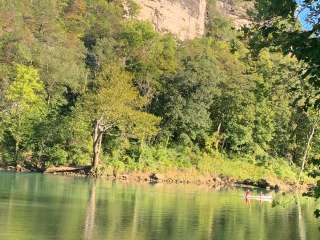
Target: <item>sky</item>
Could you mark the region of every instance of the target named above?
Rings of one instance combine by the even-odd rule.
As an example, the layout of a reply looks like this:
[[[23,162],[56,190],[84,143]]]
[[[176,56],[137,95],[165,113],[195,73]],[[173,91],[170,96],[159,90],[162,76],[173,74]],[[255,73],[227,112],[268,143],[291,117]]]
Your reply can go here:
[[[303,29],[307,30],[311,30],[312,29],[312,25],[306,21],[307,16],[308,14],[308,10],[306,10],[302,11],[299,15],[299,19],[302,24]]]
[[[308,9],[304,9],[304,10],[300,12],[298,16],[301,22],[304,29],[306,30],[310,30],[312,29],[312,25],[306,21],[307,17],[309,13],[309,10]],[[303,3],[304,0],[297,0],[295,1],[299,4]]]

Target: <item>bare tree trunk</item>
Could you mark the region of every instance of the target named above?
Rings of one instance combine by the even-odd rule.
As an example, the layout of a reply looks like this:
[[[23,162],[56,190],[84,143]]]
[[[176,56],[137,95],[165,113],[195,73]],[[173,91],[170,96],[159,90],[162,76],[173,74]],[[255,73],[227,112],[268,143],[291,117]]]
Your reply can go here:
[[[91,166],[94,167],[97,165],[99,157],[98,154],[98,148],[97,144],[98,134],[98,121],[96,121],[94,126],[93,137],[93,156]]]
[[[93,136],[93,155],[92,164],[92,168],[96,168],[98,166],[99,162],[99,157],[101,149],[102,138],[103,134],[103,130],[100,124],[100,122],[98,119],[95,123],[94,127]]]
[[[220,139],[219,138],[221,126],[221,121],[218,126],[217,133],[216,131],[217,135],[217,138],[215,144],[215,150],[219,150]]]
[[[308,155],[310,148],[311,143],[315,132],[316,123],[315,123],[312,128],[311,132],[308,139],[304,154],[302,159],[302,163],[298,179],[298,181],[300,181],[302,174],[304,170]]]
[[[16,139],[15,148],[15,164],[18,164],[18,160],[19,156],[18,158],[19,154],[19,143]]]

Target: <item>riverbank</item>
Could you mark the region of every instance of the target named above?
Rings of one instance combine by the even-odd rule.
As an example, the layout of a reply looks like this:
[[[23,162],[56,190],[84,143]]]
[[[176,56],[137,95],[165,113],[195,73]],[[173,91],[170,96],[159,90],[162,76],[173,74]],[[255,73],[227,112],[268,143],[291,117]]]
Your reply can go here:
[[[285,191],[304,191],[308,188],[316,183],[316,179],[307,176],[307,174],[303,174],[299,183],[298,182],[299,168],[289,165],[287,160],[281,159],[271,159],[270,161],[258,162],[251,156],[241,155],[228,156],[221,154],[213,154],[188,152],[166,151],[155,150],[152,154],[146,154],[134,161],[131,159],[122,159],[117,157],[101,159],[99,166],[93,170],[87,165],[89,161],[82,165],[78,164],[69,165],[63,164],[55,166],[50,164],[45,167],[38,167],[31,162],[25,161],[13,166],[5,165],[7,170],[19,172],[43,172],[49,174],[57,174],[98,177],[110,180],[142,182],[174,184],[183,184],[206,185],[212,188],[239,187],[240,186]]]
[[[234,188],[240,187],[244,188],[259,189],[263,189],[272,191],[291,192],[304,192],[316,185],[312,180],[308,179],[308,182],[298,184],[297,181],[286,181],[271,175],[258,178],[248,176],[247,178],[239,178],[232,176],[219,173],[204,174],[195,169],[191,169],[169,170],[160,172],[148,171],[119,170],[109,165],[103,165],[94,171],[93,172],[90,166],[68,166],[50,167],[44,170],[36,169],[29,169],[19,165],[15,166],[10,166],[0,169],[1,170],[19,173],[25,173],[38,172],[46,174],[86,177],[96,177],[111,181],[131,182],[157,184],[159,183],[166,184],[193,185],[202,186],[206,186],[215,190],[219,189]]]
[[[286,182],[280,179],[268,177],[257,179],[252,179],[249,177],[245,179],[238,179],[231,176],[220,174],[201,174],[195,170],[189,170],[171,171],[159,173],[153,172],[142,172],[134,171],[115,174],[110,172],[102,174],[100,177],[110,180],[122,181],[139,182],[148,182],[152,184],[156,184],[160,183],[167,184],[171,184],[196,185],[201,186],[205,185],[213,189],[221,189],[238,187],[249,188],[253,189],[254,188],[269,190],[274,191],[290,192],[294,191],[299,192],[304,192],[313,187],[315,185],[309,181],[309,183],[299,184],[296,182]]]

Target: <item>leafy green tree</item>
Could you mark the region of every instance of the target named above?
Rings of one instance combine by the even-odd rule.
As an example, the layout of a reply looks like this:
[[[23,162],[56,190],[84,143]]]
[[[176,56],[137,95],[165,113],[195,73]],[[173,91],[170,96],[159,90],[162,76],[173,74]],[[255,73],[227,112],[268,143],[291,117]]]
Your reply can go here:
[[[146,103],[145,99],[139,96],[138,92],[132,84],[132,79],[130,75],[120,68],[115,66],[106,66],[100,74],[99,79],[100,86],[96,93],[90,94],[84,97],[84,101],[79,107],[86,115],[90,124],[92,124],[93,134],[93,152],[92,167],[95,168],[98,166],[102,143],[103,134],[109,135],[114,127],[118,129],[124,134],[132,134],[134,138],[143,139],[153,135],[157,132],[157,125],[160,120],[156,117],[143,111],[143,107]]]
[[[221,80],[221,74],[216,57],[214,56],[213,43],[210,39],[202,39],[185,44],[179,53],[181,59],[179,68],[177,72],[173,74],[165,74],[161,79],[161,85],[159,94],[154,99],[152,105],[152,112],[162,117],[162,133],[171,139],[171,142],[187,144],[194,143],[203,146],[204,138],[212,131],[212,125],[210,109],[214,96],[218,90],[217,86]]]
[[[159,79],[163,74],[174,72],[177,66],[177,60],[176,56],[177,44],[173,37],[169,35],[162,36],[154,30],[153,26],[150,23],[131,20],[125,24],[123,29],[120,34],[121,42],[117,49],[121,51],[119,55],[124,58],[125,65],[127,70],[133,73],[134,81],[141,94],[151,99],[159,88]]]
[[[2,124],[5,131],[5,136],[13,139],[14,143],[15,160],[18,161],[20,156],[20,151],[30,139],[32,134],[32,130],[35,123],[45,116],[47,111],[47,106],[45,100],[45,92],[44,85],[40,80],[38,72],[35,68],[22,65],[17,65],[16,74],[15,78],[5,91],[4,98],[4,105],[1,111]],[[4,139],[5,142],[8,139]]]
[[[254,10],[253,15],[254,16],[256,21],[268,21],[274,19],[272,18],[280,17],[284,17],[293,16],[295,12],[297,7],[297,3],[295,1],[287,0],[278,1],[276,0],[255,0],[255,6]]]
[[[221,14],[221,10],[216,6],[218,5],[217,0],[208,0],[207,3],[207,11],[206,32],[206,36],[211,37],[218,40],[225,41],[229,41],[235,38],[238,33],[234,29],[233,25],[230,19],[228,19],[225,15]]]

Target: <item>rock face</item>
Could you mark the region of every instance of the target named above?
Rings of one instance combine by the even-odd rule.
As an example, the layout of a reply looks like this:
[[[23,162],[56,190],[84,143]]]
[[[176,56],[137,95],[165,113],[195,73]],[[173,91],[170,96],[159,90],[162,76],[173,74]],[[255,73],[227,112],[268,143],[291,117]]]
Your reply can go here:
[[[205,33],[205,28],[207,16],[207,0],[134,0],[140,7],[138,15],[138,19],[151,21],[158,32],[169,32],[174,34],[181,40],[193,39],[193,38],[201,36]],[[244,0],[216,0],[216,7],[219,13],[227,18],[232,20],[236,28],[251,24],[247,12],[247,10],[253,6],[252,1]]]
[[[246,25],[250,25],[251,22],[247,11],[254,7],[253,6],[253,1],[239,0],[217,0],[217,7],[221,12],[222,14],[231,19],[237,29],[241,28],[241,27]]]
[[[136,0],[136,1],[140,7],[138,18],[142,20],[147,20],[151,21],[154,25],[157,31],[162,32],[170,32],[176,35],[179,39],[183,40],[190,39],[203,35],[205,31],[206,7],[206,0]]]

